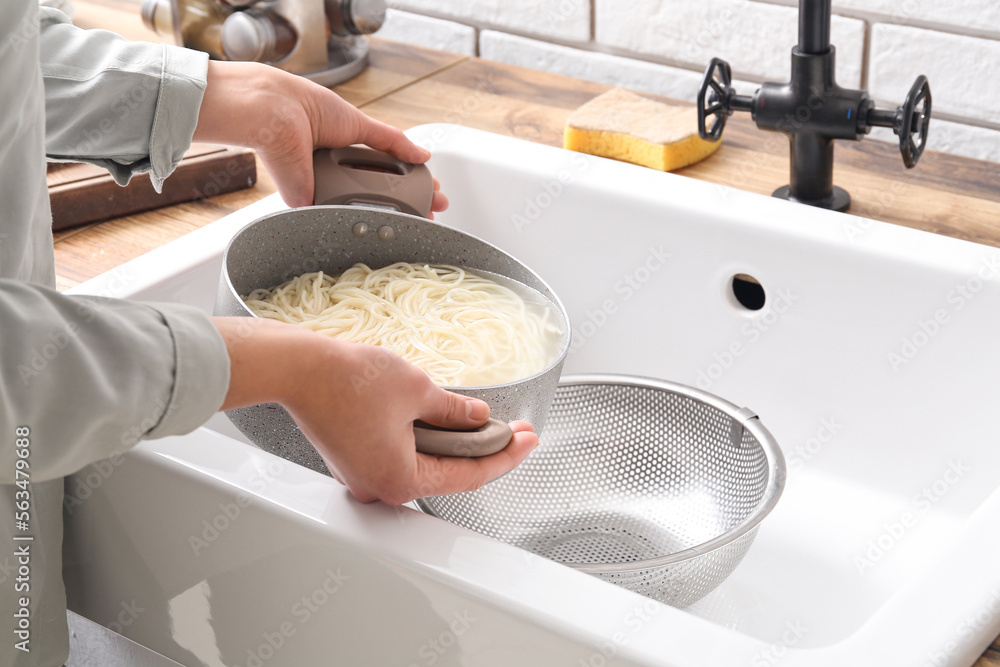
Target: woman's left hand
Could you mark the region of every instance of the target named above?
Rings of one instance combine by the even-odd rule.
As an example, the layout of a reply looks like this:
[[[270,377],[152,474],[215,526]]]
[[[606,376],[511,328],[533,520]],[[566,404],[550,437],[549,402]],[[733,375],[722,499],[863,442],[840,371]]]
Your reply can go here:
[[[312,156],[316,148],[335,148],[362,143],[407,162],[421,164],[430,158],[430,152],[415,145],[399,129],[371,118],[330,90],[303,78],[267,65],[256,63],[210,61],[206,88],[193,141],[243,146],[255,149],[286,203],[293,207],[312,205],[314,184]],[[431,211],[444,211],[449,204],[435,179],[435,191]]]

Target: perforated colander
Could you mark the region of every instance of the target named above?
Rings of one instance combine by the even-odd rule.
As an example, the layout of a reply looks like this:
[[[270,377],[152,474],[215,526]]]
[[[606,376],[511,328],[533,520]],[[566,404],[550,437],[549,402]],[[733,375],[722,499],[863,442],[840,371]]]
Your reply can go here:
[[[784,459],[775,441],[753,413],[703,391],[670,382],[619,375],[592,375],[565,377],[558,386],[539,448],[520,467],[474,492],[424,498],[416,502],[421,510],[678,607],[688,606],[718,586],[740,562],[753,541],[760,523],[776,504],[785,480]]]

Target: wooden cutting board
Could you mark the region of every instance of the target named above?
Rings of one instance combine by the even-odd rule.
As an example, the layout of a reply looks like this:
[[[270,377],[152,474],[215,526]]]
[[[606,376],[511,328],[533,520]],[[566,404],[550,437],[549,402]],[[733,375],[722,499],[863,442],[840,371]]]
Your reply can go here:
[[[250,187],[256,182],[256,168],[255,155],[252,150],[204,144],[192,144],[175,171],[164,183],[162,193],[155,193],[147,173],[134,176],[127,187],[118,186],[107,171],[97,166],[81,163],[51,163],[48,167],[47,181],[50,195],[54,231],[179,203],[201,199]]]

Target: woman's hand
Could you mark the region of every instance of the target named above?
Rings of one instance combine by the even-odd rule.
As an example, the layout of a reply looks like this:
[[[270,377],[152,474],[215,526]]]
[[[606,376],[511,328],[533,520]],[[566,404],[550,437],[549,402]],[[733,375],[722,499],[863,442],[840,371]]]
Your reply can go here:
[[[422,164],[429,159],[430,153],[412,143],[399,129],[372,119],[331,91],[302,77],[260,63],[210,61],[207,83],[194,136],[195,141],[243,146],[255,149],[287,204],[293,207],[312,205],[314,184],[312,156],[316,148],[336,148],[361,143],[410,163]],[[444,211],[449,203],[436,185],[431,211]]]
[[[230,387],[222,410],[264,402],[278,402],[286,408],[321,455],[332,475],[344,484],[358,500],[400,504],[418,497],[472,490],[516,467],[538,445],[538,439],[528,422],[513,422],[514,438],[503,451],[480,459],[429,456],[415,451],[412,423],[417,419],[446,428],[465,429],[482,425],[489,416],[489,407],[484,402],[449,392],[434,385],[425,373],[388,350],[376,346],[342,342],[295,326],[268,320],[238,317],[213,319],[228,346],[231,362]]]

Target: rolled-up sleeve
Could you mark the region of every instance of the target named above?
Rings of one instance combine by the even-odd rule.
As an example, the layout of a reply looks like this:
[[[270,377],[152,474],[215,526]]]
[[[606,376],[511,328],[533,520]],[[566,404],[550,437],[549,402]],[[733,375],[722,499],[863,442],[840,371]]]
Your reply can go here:
[[[118,183],[124,186],[134,174],[149,172],[154,187],[159,191],[163,181],[174,169],[189,146],[195,129],[206,82],[208,59],[206,54],[170,45],[129,41],[114,33],[102,30],[84,30],[73,26],[60,11],[41,7],[40,53],[46,104],[46,153],[50,159],[87,162],[107,168]]]
[[[221,407],[229,384],[229,364],[225,344],[209,318],[196,308],[177,304],[143,304],[114,299],[62,295],[53,290],[0,279],[0,430],[8,435],[23,425],[32,431],[32,480],[42,481],[68,475],[93,462],[125,451],[141,439],[186,433],[200,425]],[[10,484],[15,470],[12,447],[0,448],[0,483]]]

